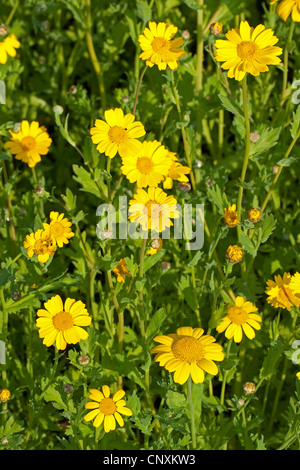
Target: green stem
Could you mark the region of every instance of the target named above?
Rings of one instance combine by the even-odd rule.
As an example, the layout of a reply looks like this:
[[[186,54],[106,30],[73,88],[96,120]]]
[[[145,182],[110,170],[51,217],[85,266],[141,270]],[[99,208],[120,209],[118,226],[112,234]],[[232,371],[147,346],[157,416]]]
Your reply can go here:
[[[221,389],[220,400],[220,404],[223,405],[224,405],[225,397],[225,393],[227,378],[228,372],[229,371],[225,370],[223,377]],[[232,342],[233,339],[231,338],[228,343],[227,345],[227,349],[226,356],[228,359],[229,355]]]
[[[145,320],[144,315],[145,317],[145,311],[143,293],[143,288],[141,288],[139,295],[141,312],[140,323],[140,327],[142,336],[145,341]],[[143,267],[144,261],[145,251],[147,240],[147,238],[144,238],[142,243],[140,257],[140,261],[139,276],[140,280],[143,276]]]
[[[190,410],[191,430],[192,444],[192,448],[196,450],[196,439],[195,424],[195,420],[194,407],[192,397],[192,385],[191,376],[189,376],[187,383],[187,394],[188,402]]]
[[[199,95],[203,87],[203,61],[204,53],[203,30],[203,10],[204,0],[198,0],[197,21],[197,42],[196,55],[197,59],[196,72],[196,78],[195,91],[197,96]],[[199,143],[199,155],[201,155],[202,151],[201,147],[202,143],[202,111],[200,106],[198,106],[197,111],[197,139]]]
[[[149,66],[145,66],[139,78],[139,80],[137,86],[134,103],[132,113],[134,116],[136,112],[136,110],[138,99],[140,88],[143,78],[148,67]]]
[[[47,384],[40,395],[39,400],[40,401],[41,401],[50,385],[51,385],[55,377],[57,370],[59,358],[60,357],[58,349],[55,346],[55,358],[53,367],[51,375]]]
[[[288,62],[292,39],[295,26],[295,22],[291,20],[288,37],[286,45],[284,52],[283,71],[283,83],[282,88],[281,101],[283,101],[284,100],[287,87],[288,75]]]
[[[19,5],[19,0],[16,0],[14,5],[5,23],[6,26],[10,26],[8,25],[10,24],[17,9]]]
[[[94,70],[96,74],[98,83],[99,91],[101,99],[102,109],[105,110],[106,108],[106,95],[103,77],[101,66],[96,54],[93,42],[91,30],[92,28],[91,3],[91,0],[86,0],[87,11],[86,26],[86,39],[89,53]]]

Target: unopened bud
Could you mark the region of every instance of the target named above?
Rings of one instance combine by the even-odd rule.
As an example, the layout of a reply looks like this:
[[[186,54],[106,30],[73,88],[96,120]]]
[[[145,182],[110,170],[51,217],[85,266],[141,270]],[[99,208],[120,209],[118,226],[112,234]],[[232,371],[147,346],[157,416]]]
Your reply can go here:
[[[223,26],[223,24],[218,22],[211,24],[210,29],[211,34],[215,35],[216,36],[220,36],[218,35],[222,34]]]
[[[260,139],[260,135],[256,132],[252,132],[251,134],[250,132],[250,141],[254,143],[258,141]]]
[[[2,37],[6,36],[8,31],[7,32],[7,28],[6,26],[2,24],[1,26],[0,24],[0,36],[4,36]]]
[[[78,359],[78,363],[83,366],[85,366],[89,364],[90,360],[89,356],[87,355],[80,355]]]
[[[190,37],[190,32],[188,30],[184,30],[182,33],[182,35],[183,39],[188,40]]]
[[[38,196],[43,196],[45,194],[45,190],[44,187],[40,186],[37,186],[35,189],[35,194]]]
[[[243,387],[245,393],[248,395],[255,393],[256,387],[256,385],[252,382],[246,382]]]

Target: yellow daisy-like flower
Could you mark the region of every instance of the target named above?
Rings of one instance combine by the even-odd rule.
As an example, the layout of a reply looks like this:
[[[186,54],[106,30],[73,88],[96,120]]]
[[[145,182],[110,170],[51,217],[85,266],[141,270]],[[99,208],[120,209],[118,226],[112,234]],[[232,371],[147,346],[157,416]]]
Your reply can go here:
[[[238,263],[242,260],[243,256],[243,252],[242,248],[237,245],[230,245],[227,250],[225,255],[227,259],[230,263]]]
[[[128,277],[130,277],[130,271],[128,270],[125,258],[122,258],[116,267],[111,270],[117,275],[117,282],[121,282],[125,283],[125,276]]]
[[[163,242],[162,238],[158,237],[160,238],[154,239],[152,240],[151,244],[151,248],[148,250],[146,254],[149,255],[153,255],[160,251],[161,250],[163,246]]]
[[[6,402],[11,398],[11,394],[9,390],[5,388],[4,389],[0,389],[0,402]]]
[[[16,57],[16,49],[20,47],[20,42],[19,42],[14,34],[10,34],[9,36],[5,37],[3,41],[0,41],[0,64],[6,64],[8,57],[8,55],[12,57]]]
[[[29,167],[35,167],[36,164],[41,161],[41,155],[46,155],[52,142],[44,126],[40,127],[38,122],[34,121],[29,124],[28,120],[23,120],[21,124],[19,132],[8,131],[11,133],[12,139],[5,144],[5,145],[15,157],[17,160],[21,160],[25,163],[27,163]]]
[[[268,295],[267,302],[276,308],[280,308],[287,309],[289,312],[293,306],[298,307],[300,306],[300,297],[296,294],[292,290],[290,285],[292,277],[290,273],[284,273],[283,278],[279,275],[275,275],[274,280],[268,280],[267,285],[266,294]]]
[[[296,374],[297,379],[298,378],[299,381],[300,379],[300,372],[299,372],[297,373]]]
[[[169,156],[169,152],[160,142],[155,140],[156,141],[144,141],[139,149],[136,153],[132,153],[126,157],[122,157],[122,164],[121,171],[131,183],[137,182],[137,187],[140,188],[150,186],[155,187],[166,177],[172,164],[172,160]]]
[[[63,213],[59,214],[59,212],[51,211],[50,216],[50,223],[43,223],[44,229],[48,231],[51,235],[55,241],[58,246],[61,247],[65,244],[69,244],[69,239],[73,237],[74,235],[70,228],[72,224],[67,218],[65,218]]]
[[[174,372],[174,382],[178,383],[182,385],[191,377],[194,383],[203,383],[205,376],[204,371],[215,376],[218,372],[218,368],[213,361],[222,361],[224,358],[221,345],[215,344],[215,338],[209,335],[203,335],[204,331],[203,328],[181,327],[177,329],[176,334],[162,335],[155,337],[154,341],[162,344],[155,346],[150,353],[157,353],[154,359],[161,366],[170,372]]]
[[[23,243],[24,248],[27,250],[27,254],[31,259],[35,255],[37,255],[38,261],[42,263],[47,262],[49,258],[53,255],[57,247],[55,241],[48,230],[39,229],[35,232],[33,232],[26,236],[25,240]]]
[[[92,320],[82,301],[75,301],[75,299],[67,298],[64,304],[60,296],[56,295],[49,299],[44,305],[44,309],[39,309],[37,312],[38,319],[36,321],[36,325],[39,329],[39,337],[44,338],[43,342],[48,348],[56,342],[57,349],[64,350],[68,344],[75,344],[88,338],[88,333],[81,327],[90,326]]]
[[[97,428],[104,422],[104,431],[107,433],[116,429],[116,421],[122,428],[124,425],[124,421],[121,415],[132,416],[132,412],[126,405],[126,401],[122,398],[126,395],[124,390],[119,390],[110,398],[111,391],[108,385],[102,385],[102,392],[96,389],[89,389],[90,393],[89,397],[92,401],[85,404],[85,408],[91,410],[84,418],[85,421],[90,421],[94,419],[93,426]]]
[[[285,22],[290,14],[292,15],[292,20],[295,22],[300,22],[300,1],[298,0],[282,0],[284,1],[276,0],[272,0],[269,4],[274,4],[280,1],[280,3],[277,7],[276,11],[279,16],[280,16]]]
[[[172,161],[172,164],[169,170],[168,174],[164,179],[163,184],[163,188],[166,189],[172,189],[174,180],[178,181],[181,183],[187,183],[189,180],[187,176],[186,175],[190,174],[191,170],[189,167],[181,165],[178,160],[175,153],[169,151],[169,155]]]
[[[296,272],[292,277],[290,281],[290,282],[289,286],[293,293],[295,295],[299,294],[300,296],[300,273],[298,272]]]
[[[243,79],[247,72],[256,77],[261,73],[269,70],[268,65],[274,65],[279,64],[281,60],[277,56],[282,53],[282,48],[274,46],[278,41],[278,37],[274,36],[274,32],[270,29],[266,29],[264,25],[260,24],[256,28],[250,27],[247,21],[242,21],[240,25],[240,29],[232,29],[225,34],[227,40],[218,39],[215,43],[217,55],[216,60],[224,62],[221,66],[223,69],[228,70],[227,74],[229,78],[234,78],[239,81]]]
[[[262,212],[258,209],[256,208],[252,208],[254,209],[249,209],[247,212],[247,216],[248,220],[252,222],[252,223],[256,223],[260,220],[262,216]]]
[[[231,228],[236,227],[238,224],[240,219],[239,218],[236,211],[236,204],[232,204],[228,209],[224,208],[224,219],[227,226]]]
[[[95,119],[95,126],[90,129],[90,132],[93,143],[97,144],[97,150],[101,153],[105,153],[106,156],[113,158],[118,152],[121,157],[125,157],[131,154],[135,154],[140,148],[141,142],[136,139],[146,134],[144,127],[141,122],[135,120],[135,116],[130,113],[124,115],[122,108],[116,108],[114,109],[106,110],[104,114],[105,120]]]
[[[147,192],[142,189],[137,189],[137,193],[134,195],[134,199],[130,200],[129,215],[130,222],[134,221],[142,225],[142,230],[146,230],[151,229],[157,232],[162,232],[167,227],[173,226],[172,218],[179,218],[179,211],[176,209],[177,203],[176,199],[172,196],[168,196],[161,188],[155,187],[150,187]]]
[[[259,322],[263,322],[260,316],[253,312],[257,312],[258,310],[251,302],[247,301],[242,297],[238,296],[235,300],[235,304],[230,304],[227,310],[227,315],[221,322],[216,329],[219,333],[225,331],[225,336],[229,339],[233,337],[235,342],[238,343],[242,340],[243,331],[247,337],[252,340],[255,336],[255,332],[254,329],[259,330],[261,329]]]
[[[139,35],[138,41],[143,52],[138,56],[142,59],[146,61],[146,65],[150,67],[157,65],[160,70],[165,70],[167,66],[173,70],[177,69],[179,59],[185,56],[185,52],[180,47],[184,42],[182,37],[172,40],[178,29],[176,26],[162,22],[157,23],[153,22],[149,22],[149,25],[144,30],[142,35]]]

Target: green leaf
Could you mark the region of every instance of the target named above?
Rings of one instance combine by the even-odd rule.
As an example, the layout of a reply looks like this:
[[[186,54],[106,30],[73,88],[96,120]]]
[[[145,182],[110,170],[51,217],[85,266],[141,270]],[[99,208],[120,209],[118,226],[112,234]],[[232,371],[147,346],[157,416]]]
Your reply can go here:
[[[252,239],[250,239],[243,231],[240,235],[240,240],[243,247],[250,255],[255,256],[257,252],[255,248],[255,244]]]
[[[199,252],[198,250],[192,259],[187,265],[188,267],[192,267],[196,266],[199,261],[201,258],[203,254],[203,252],[199,250]]]
[[[151,9],[147,2],[144,0],[139,0],[137,3],[137,16],[145,23],[152,19],[151,18],[152,14]]]
[[[262,232],[261,243],[265,243],[268,239],[274,230],[276,226],[277,221],[271,213],[264,218],[264,223],[262,228]]]
[[[144,273],[154,266],[164,255],[166,251],[165,249],[162,249],[156,253],[152,255],[149,255],[145,260],[143,266],[143,273]]]
[[[224,207],[228,207],[228,202],[226,194],[221,192],[220,188],[216,183],[209,188],[207,190],[210,201],[218,207],[219,214],[223,216],[224,216]]]
[[[283,343],[279,340],[275,341],[273,341],[270,346],[267,354],[263,362],[262,369],[261,367],[260,373],[260,377],[261,379],[265,379],[272,375],[276,370],[276,367],[278,362],[284,351],[284,347]]]
[[[243,112],[239,105],[229,96],[222,94],[218,94],[218,96],[224,108],[231,113],[238,116],[243,116]]]
[[[96,183],[92,178],[91,174],[86,170],[82,167],[80,167],[77,165],[73,165],[73,170],[76,176],[73,176],[74,180],[78,182],[82,185],[82,189],[81,190],[92,194],[101,199],[102,199],[102,196],[100,191]]]
[[[281,131],[281,127],[280,127],[272,129],[266,128],[261,132],[259,140],[256,142],[250,142],[249,155],[249,157],[253,156],[257,156],[267,151],[278,143],[279,138]]]
[[[150,321],[146,330],[146,334],[147,342],[150,342],[160,329],[166,317],[166,312],[165,308],[162,307],[152,316]]]

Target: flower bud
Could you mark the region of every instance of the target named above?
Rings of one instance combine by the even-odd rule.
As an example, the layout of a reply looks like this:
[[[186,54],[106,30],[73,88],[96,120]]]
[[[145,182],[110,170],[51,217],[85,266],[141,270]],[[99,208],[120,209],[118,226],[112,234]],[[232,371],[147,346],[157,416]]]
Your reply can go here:
[[[246,382],[243,387],[245,393],[248,395],[255,393],[256,387],[256,385],[252,382]]]

